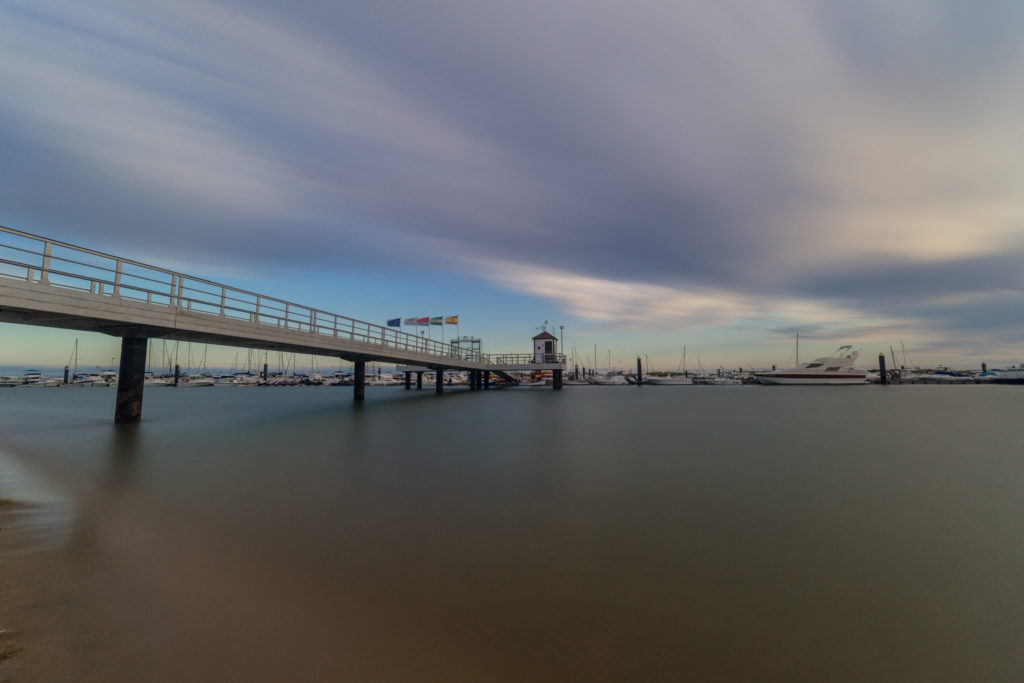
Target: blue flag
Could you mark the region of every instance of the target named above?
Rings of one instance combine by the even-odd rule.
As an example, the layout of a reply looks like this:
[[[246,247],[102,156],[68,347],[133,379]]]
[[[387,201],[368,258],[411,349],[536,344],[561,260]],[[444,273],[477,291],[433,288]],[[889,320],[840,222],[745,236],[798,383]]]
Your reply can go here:
[[[400,327],[401,325],[401,320],[400,318],[396,318],[394,319],[389,319],[387,322],[387,326],[392,327]]]

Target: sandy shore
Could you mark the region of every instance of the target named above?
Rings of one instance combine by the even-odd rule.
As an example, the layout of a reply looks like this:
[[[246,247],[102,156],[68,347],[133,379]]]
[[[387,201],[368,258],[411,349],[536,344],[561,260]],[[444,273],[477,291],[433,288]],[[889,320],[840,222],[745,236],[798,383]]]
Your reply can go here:
[[[40,542],[46,531],[38,526],[39,518],[47,516],[45,506],[10,497],[14,492],[0,491],[0,683],[32,682],[37,681],[116,682],[126,680],[107,656],[108,628],[94,599],[92,571],[71,549]]]

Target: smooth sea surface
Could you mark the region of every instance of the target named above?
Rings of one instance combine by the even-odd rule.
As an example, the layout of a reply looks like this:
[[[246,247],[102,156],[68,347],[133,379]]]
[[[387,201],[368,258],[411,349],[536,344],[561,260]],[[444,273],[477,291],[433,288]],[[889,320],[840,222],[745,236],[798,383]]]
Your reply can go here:
[[[34,500],[20,548],[62,569],[73,589],[13,607],[5,617],[25,640],[21,666],[31,668],[63,653],[96,680],[334,681],[1024,681],[1024,386],[801,387],[713,386],[520,388],[480,392],[368,387],[365,405],[353,404],[350,387],[146,388],[140,426],[114,426],[114,388],[0,389],[0,498]],[[86,634],[50,642],[64,623]]]

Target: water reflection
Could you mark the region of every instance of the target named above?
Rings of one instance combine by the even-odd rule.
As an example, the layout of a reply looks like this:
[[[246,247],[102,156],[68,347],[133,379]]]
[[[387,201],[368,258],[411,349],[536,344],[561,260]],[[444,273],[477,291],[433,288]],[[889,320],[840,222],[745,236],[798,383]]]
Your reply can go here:
[[[348,393],[324,389],[151,392],[143,424],[111,426],[107,410],[76,403],[66,422],[30,437],[41,461],[64,473],[77,503],[73,549],[84,571],[95,573],[94,592],[140,680],[755,680],[935,679],[952,670],[960,679],[1014,679],[1021,669],[1019,633],[1024,632],[1024,596],[1017,553],[1024,470],[1011,429],[1024,394],[956,387],[895,387],[839,392],[580,387],[562,391],[445,392],[368,391],[366,406],[353,405]]]

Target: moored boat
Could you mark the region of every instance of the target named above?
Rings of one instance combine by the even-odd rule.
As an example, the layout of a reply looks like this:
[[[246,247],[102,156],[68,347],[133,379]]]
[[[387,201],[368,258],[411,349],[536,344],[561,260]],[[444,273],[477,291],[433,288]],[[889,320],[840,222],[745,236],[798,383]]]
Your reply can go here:
[[[853,350],[851,345],[840,346],[831,356],[822,357],[794,368],[755,373],[757,380],[763,384],[799,385],[804,384],[826,384],[849,385],[866,384],[867,372],[853,367],[859,353]]]

